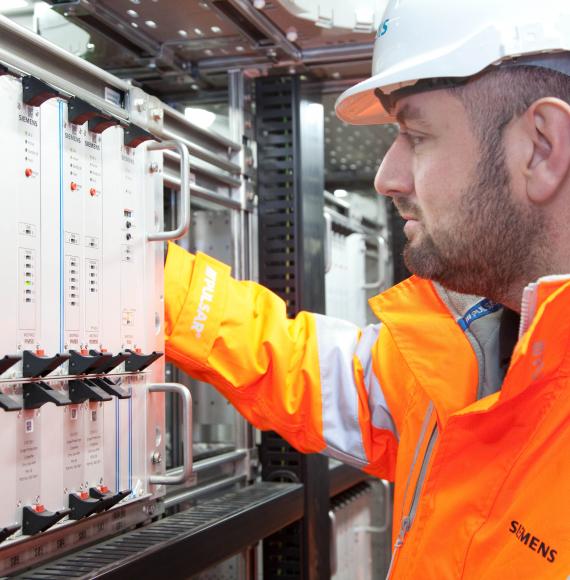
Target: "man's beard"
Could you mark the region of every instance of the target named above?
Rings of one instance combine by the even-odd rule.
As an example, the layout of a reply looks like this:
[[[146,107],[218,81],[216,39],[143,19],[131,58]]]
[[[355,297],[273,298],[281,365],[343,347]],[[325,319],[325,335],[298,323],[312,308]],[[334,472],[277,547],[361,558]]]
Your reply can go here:
[[[542,214],[518,204],[512,194],[509,175],[501,145],[501,151],[484,151],[476,169],[476,176],[464,192],[455,211],[456,216],[451,225],[443,227],[434,226],[431,235],[425,228],[425,224],[418,215],[423,229],[416,234],[422,238],[407,243],[404,252],[404,260],[409,270],[421,277],[439,282],[447,288],[461,293],[481,295],[500,301],[509,295],[517,284],[525,285],[539,276],[545,265],[540,263],[545,232]],[[416,215],[420,208],[412,208],[405,197],[395,201],[401,213]]]

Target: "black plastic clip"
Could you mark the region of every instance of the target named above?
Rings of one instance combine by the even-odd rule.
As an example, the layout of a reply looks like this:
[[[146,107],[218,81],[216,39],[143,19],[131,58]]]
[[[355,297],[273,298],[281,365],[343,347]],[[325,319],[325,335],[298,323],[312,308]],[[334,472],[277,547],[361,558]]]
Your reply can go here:
[[[96,133],[101,133],[108,128],[119,124],[118,120],[98,109],[85,101],[74,96],[68,103],[68,118],[70,123],[77,125],[82,125],[87,121],[89,131]]]
[[[118,503],[123,499],[131,494],[132,490],[128,490],[120,491],[116,493],[109,491],[104,491],[101,489],[94,487],[89,488],[89,493],[92,498],[100,500],[103,502],[99,511],[104,511],[109,509]]]
[[[70,350],[69,369],[69,373],[78,375],[96,372],[97,367],[101,365],[103,353],[91,354],[97,351],[91,351],[89,355],[85,355],[75,350]]]
[[[19,355],[6,355],[0,359],[0,375],[4,373],[14,365],[22,359]]]
[[[164,355],[162,352],[157,352],[155,351],[148,355],[140,354],[131,350],[127,350],[130,354],[130,355],[125,364],[125,372],[140,372],[144,370],[154,362]]]
[[[20,529],[20,525],[18,524],[13,524],[0,529],[0,543],[4,541]]]
[[[131,398],[131,394],[120,387],[118,383],[115,383],[110,379],[106,377],[99,378],[90,379],[90,383],[94,384],[101,389],[106,393],[119,399],[126,399]]]
[[[71,380],[69,383],[69,397],[72,403],[79,404],[88,400],[94,402],[107,401],[111,400],[111,396],[107,394],[107,393],[91,380]]]
[[[5,393],[0,393],[0,408],[8,412],[14,411],[18,411],[22,409],[22,406],[14,399],[8,395],[4,394]]]
[[[23,384],[23,399],[24,409],[37,409],[47,403],[53,403],[57,406],[62,406],[72,404],[72,401],[63,393],[53,388],[45,382],[40,381],[36,382]]]
[[[52,357],[48,357],[36,354],[26,349],[23,353],[23,376],[27,378],[36,377],[43,377],[49,374],[59,366],[69,359],[69,355],[65,354],[56,354]]]
[[[124,127],[124,145],[128,147],[135,148],[144,142],[152,140],[157,140],[157,138],[147,131],[135,125],[129,125]]]
[[[110,353],[102,353],[98,351],[94,350],[90,350],[89,353],[92,356],[96,356],[100,357],[99,362],[95,368],[94,366],[93,372],[98,373],[107,373],[117,367],[129,357],[129,353],[118,353],[117,355],[113,355]]]
[[[43,508],[39,509],[26,506],[23,509],[23,516],[22,533],[25,535],[33,535],[46,530],[52,526],[57,522],[70,513],[71,509],[64,509],[53,512],[48,511]]]
[[[44,82],[32,76],[26,76],[22,78],[23,96],[23,102],[27,105],[38,107],[48,100],[54,98],[62,96],[60,91]]]
[[[103,504],[104,500],[91,497],[87,494],[85,499],[74,493],[69,494],[70,520],[78,520],[98,512],[103,511]]]

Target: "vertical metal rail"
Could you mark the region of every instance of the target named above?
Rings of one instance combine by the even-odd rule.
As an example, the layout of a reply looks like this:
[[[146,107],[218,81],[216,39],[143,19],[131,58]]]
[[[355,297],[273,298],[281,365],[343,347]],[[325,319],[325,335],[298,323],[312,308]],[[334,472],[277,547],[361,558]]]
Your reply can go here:
[[[249,239],[250,233],[250,223],[253,218],[251,210],[251,200],[248,200],[247,187],[247,180],[251,177],[248,173],[248,138],[246,128],[246,82],[242,70],[230,70],[228,76],[230,137],[234,142],[243,144],[241,150],[237,152],[233,161],[242,167],[242,176],[241,185],[237,192],[241,210],[232,212],[232,227],[234,243],[234,261],[236,269],[234,275],[240,279],[251,279],[251,256]],[[253,428],[240,415],[236,414],[236,442],[239,448],[246,449],[254,449],[254,439]],[[252,478],[251,465],[248,461],[244,467],[248,478]]]

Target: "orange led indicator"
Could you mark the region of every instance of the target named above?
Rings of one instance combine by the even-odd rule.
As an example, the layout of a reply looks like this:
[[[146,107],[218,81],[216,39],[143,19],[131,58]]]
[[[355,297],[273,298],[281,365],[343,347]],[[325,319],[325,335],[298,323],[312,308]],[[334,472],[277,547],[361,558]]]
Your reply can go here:
[[[105,494],[109,492],[109,488],[106,486],[105,485],[101,485],[100,488],[99,487],[101,493]]]
[[[81,491],[79,495],[81,500],[86,500],[90,497],[88,492],[84,491]]]
[[[70,187],[70,188],[72,191],[76,191],[77,189],[77,184],[75,182],[71,182]]]
[[[29,178],[30,177],[33,175],[33,172],[31,168],[26,168],[25,171],[25,176]]]
[[[34,506],[34,510],[38,513],[41,513],[45,511],[45,506],[42,504],[37,504]]]
[[[40,357],[46,356],[45,355],[45,350],[43,349],[37,349],[36,351],[36,355]]]
[[[88,355],[89,353],[87,349],[81,349],[80,352],[81,355],[84,356]]]

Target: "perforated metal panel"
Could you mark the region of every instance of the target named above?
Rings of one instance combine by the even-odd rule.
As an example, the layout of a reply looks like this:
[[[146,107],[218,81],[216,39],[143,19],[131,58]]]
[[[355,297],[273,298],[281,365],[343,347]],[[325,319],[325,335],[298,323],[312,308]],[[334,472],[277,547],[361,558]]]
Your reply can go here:
[[[325,305],[324,278],[324,134],[322,106],[301,93],[301,86],[298,76],[286,77],[269,77],[258,80],[256,96],[257,114],[259,229],[260,267],[260,281],[285,300],[290,318],[302,310],[324,313]],[[303,522],[282,530],[264,542],[264,579],[281,578],[323,578],[328,576],[328,462],[323,456],[302,456],[276,434],[263,433],[261,453],[263,478],[272,481],[302,481],[305,485],[305,512]]]
[[[298,89],[298,80],[292,76],[264,80],[257,83],[257,132],[259,173],[258,183],[260,248],[260,281],[275,292],[287,302],[287,309],[290,316],[298,311],[300,302],[297,267],[298,263],[297,226],[299,217],[299,210],[296,198],[295,173],[295,156],[297,152],[293,92]]]

